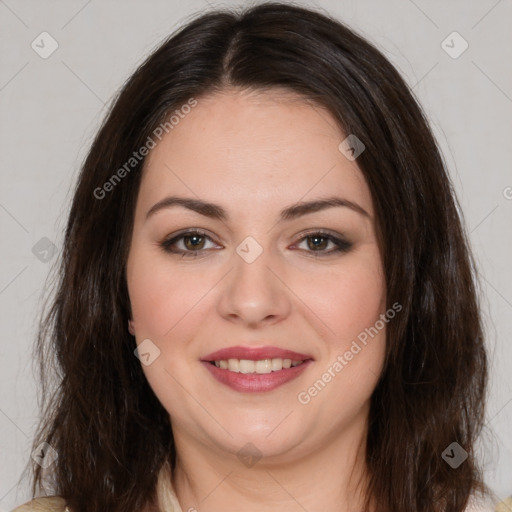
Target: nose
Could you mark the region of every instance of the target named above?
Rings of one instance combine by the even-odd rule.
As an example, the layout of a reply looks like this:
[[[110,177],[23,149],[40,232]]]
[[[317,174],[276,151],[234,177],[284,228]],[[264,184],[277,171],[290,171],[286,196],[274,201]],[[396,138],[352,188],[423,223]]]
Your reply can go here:
[[[233,252],[233,263],[234,267],[221,282],[223,286],[218,303],[218,312],[224,318],[253,329],[265,324],[272,324],[280,322],[290,314],[291,306],[290,296],[291,292],[287,286],[283,268],[276,259],[271,257],[269,250],[263,250],[253,261],[250,257],[246,258],[243,252]]]

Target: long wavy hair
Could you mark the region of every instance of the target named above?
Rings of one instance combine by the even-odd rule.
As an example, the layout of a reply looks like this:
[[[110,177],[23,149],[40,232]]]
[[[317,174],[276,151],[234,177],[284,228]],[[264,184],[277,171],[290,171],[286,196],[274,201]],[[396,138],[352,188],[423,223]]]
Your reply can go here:
[[[477,277],[453,188],[436,142],[420,105],[397,71],[376,47],[329,14],[289,4],[266,3],[243,9],[223,9],[192,17],[185,26],[165,40],[138,68],[120,89],[82,165],[71,205],[54,294],[43,313],[35,350],[39,361],[42,413],[33,446],[47,441],[59,455],[51,467],[54,490],[78,512],[121,512],[142,510],[155,502],[157,474],[166,462],[174,468],[176,456],[169,416],[147,383],[139,361],[134,355],[135,339],[126,329],[131,307],[124,273],[133,225],[134,210],[145,160],[141,159],[107,193],[104,184],[141,148],[159,125],[184,104],[229,87],[265,91],[284,88],[330,111],[344,134],[354,134],[366,145],[357,162],[372,193],[387,290],[387,304],[401,303],[403,310],[388,326],[384,368],[370,402],[366,456],[369,484],[365,496],[376,512],[462,512],[473,492],[486,490],[474,452],[475,441],[482,430],[488,370],[477,293]],[[464,448],[469,457],[456,469],[443,460],[443,453],[454,441]],[[42,467],[33,462],[32,494],[44,487]]]

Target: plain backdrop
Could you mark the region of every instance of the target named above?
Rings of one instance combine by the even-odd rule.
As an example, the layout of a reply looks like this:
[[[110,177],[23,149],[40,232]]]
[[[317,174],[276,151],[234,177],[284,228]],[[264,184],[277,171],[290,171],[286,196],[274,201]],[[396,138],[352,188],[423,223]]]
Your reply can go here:
[[[242,3],[199,0],[103,1],[98,0],[56,1],[0,0],[0,233],[1,237],[0,300],[2,339],[0,346],[0,511],[6,511],[30,498],[27,478],[20,478],[31,456],[31,441],[38,417],[37,390],[32,351],[47,276],[61,249],[64,227],[77,172],[113,95],[150,51],[194,13]],[[401,0],[384,1],[356,0],[319,0],[297,4],[321,8],[353,27],[378,46],[404,76],[426,111],[447,163],[464,216],[465,223],[481,274],[481,296],[491,363],[491,384],[487,420],[488,435],[481,447],[488,485],[502,498],[512,494],[512,351],[511,335],[512,299],[512,174],[511,170],[512,142],[512,2],[508,0],[451,1]],[[57,49],[49,56],[43,55],[57,43]]]

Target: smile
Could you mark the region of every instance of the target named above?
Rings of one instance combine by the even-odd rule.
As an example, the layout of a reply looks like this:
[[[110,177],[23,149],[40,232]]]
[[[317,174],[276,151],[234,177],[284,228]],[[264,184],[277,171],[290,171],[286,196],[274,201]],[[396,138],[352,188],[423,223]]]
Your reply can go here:
[[[210,362],[218,368],[232,372],[246,374],[267,374],[298,366],[304,362],[301,360],[297,360],[278,358],[255,360],[230,358],[225,360],[218,360]]]
[[[257,360],[259,361],[234,359],[210,361],[200,361],[214,379],[220,383],[238,392],[252,393],[265,392],[271,391],[299,377],[314,361],[309,359],[303,361],[295,360],[274,358],[276,361],[272,363],[273,359]],[[281,367],[281,369],[272,369],[273,363],[275,368]],[[223,366],[227,365],[227,368],[221,368],[221,363]],[[230,369],[230,364],[233,369]]]

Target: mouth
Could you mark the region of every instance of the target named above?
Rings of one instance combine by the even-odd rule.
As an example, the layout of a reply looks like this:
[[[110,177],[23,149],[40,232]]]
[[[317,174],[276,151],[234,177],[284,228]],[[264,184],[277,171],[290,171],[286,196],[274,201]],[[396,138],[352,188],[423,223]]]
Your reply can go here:
[[[259,348],[238,346],[219,350],[204,357],[200,361],[214,378],[219,382],[239,392],[261,392],[270,391],[299,377],[314,360],[312,356],[288,350],[268,346]]]
[[[298,360],[294,360],[287,358],[271,358],[257,360],[229,358],[231,359],[223,359],[210,361],[208,362],[220,369],[236,373],[249,374],[267,374],[298,366],[312,359]]]
[[[281,348],[270,346],[257,347],[235,346],[218,350],[202,358],[202,362],[207,362],[221,369],[236,373],[249,374],[267,374],[284,370],[301,365],[305,362],[313,360],[312,356]]]

